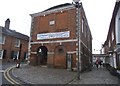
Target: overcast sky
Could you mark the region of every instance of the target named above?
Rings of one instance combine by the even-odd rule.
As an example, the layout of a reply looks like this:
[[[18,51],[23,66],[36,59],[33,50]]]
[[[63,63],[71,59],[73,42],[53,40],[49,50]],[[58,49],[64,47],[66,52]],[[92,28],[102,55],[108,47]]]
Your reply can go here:
[[[35,13],[40,12],[49,8],[53,6],[65,3],[72,3],[73,0],[0,0],[0,26],[4,26],[6,18],[10,18],[11,23],[10,24],[10,29],[15,30],[18,32],[25,34],[29,36],[30,32],[31,22],[31,18],[29,14],[31,14]],[[101,46],[101,45],[106,39],[112,15],[116,0],[81,0],[89,24],[90,29],[92,33],[93,41],[93,50],[95,49],[97,50],[93,53],[99,53],[96,51],[100,50]]]

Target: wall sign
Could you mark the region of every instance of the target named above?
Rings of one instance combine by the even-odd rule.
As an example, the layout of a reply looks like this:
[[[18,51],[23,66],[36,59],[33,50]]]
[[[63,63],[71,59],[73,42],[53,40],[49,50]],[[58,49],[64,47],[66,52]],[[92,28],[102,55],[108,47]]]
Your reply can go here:
[[[63,32],[59,32],[49,33],[45,33],[37,34],[37,40],[49,39],[60,38],[66,38],[70,37],[70,31],[65,31]]]

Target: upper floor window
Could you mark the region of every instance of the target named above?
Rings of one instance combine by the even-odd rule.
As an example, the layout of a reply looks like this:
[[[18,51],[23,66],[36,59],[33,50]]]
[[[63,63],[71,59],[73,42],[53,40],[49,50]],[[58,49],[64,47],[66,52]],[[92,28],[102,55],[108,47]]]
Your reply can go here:
[[[88,29],[86,24],[85,28],[85,32],[84,30],[85,36],[86,38],[87,35],[87,29]]]
[[[111,45],[111,43],[109,39],[109,48]]]
[[[112,42],[114,39],[114,32],[112,30]]]
[[[17,39],[15,41],[15,47],[20,47],[20,41],[21,40]]]
[[[52,19],[50,22],[49,20],[49,25],[54,25],[55,23],[54,19],[53,21]]]
[[[82,17],[82,34],[84,30],[83,31],[84,27],[84,19]]]
[[[5,44],[5,35],[4,37],[1,33],[0,35],[0,44]]]
[[[87,35],[88,41],[89,43],[90,40],[90,35],[89,31]]]

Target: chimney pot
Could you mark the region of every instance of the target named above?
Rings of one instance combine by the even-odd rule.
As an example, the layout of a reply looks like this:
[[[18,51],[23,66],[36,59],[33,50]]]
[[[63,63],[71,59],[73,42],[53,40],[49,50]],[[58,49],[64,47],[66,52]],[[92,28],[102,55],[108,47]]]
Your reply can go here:
[[[5,22],[5,28],[8,29],[9,29],[10,23],[10,19],[8,18]]]

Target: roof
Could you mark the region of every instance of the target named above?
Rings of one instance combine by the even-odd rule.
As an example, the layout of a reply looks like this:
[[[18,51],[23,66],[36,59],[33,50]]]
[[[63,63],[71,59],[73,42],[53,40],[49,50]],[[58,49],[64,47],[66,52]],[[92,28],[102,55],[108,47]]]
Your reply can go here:
[[[29,15],[32,17],[34,17],[42,15],[50,14],[51,13],[61,11],[59,10],[72,9],[76,7],[72,4],[70,3],[64,3],[66,4],[62,4],[51,7],[41,12],[36,13],[32,14]]]
[[[64,7],[72,5],[71,3],[67,3],[63,4],[57,5],[47,9],[48,10],[45,10],[42,12],[52,10]]]
[[[0,26],[0,33],[11,36],[21,39],[26,40],[27,40],[28,42],[29,38],[28,36],[21,33],[17,32],[14,30],[8,29]]]

